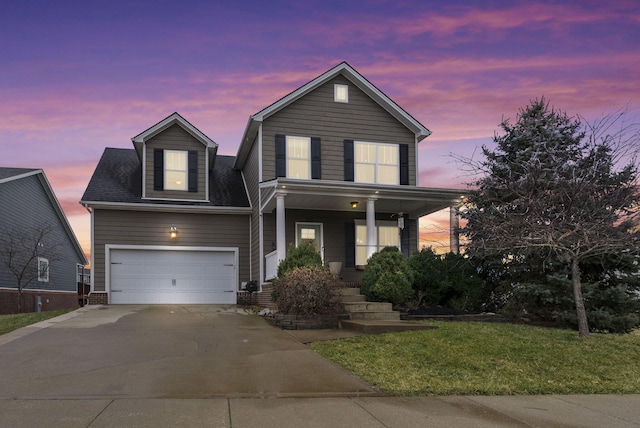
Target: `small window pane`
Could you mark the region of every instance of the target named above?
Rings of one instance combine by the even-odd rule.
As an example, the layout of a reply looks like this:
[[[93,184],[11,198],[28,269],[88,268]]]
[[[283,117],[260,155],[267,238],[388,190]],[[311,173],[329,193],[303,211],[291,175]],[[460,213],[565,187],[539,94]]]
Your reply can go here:
[[[348,102],[348,85],[335,84],[334,87],[334,101],[337,102],[341,102],[345,103]]]
[[[379,226],[378,231],[380,246],[379,250],[387,246],[394,246],[399,247],[399,232],[398,227],[394,226]]]
[[[397,166],[386,166],[380,165],[378,168],[378,183],[383,184],[399,184],[399,172]]]
[[[380,145],[378,148],[378,163],[388,165],[398,165],[398,146]]]
[[[375,183],[375,165],[363,164],[358,164],[355,173],[355,181],[365,183]]]
[[[371,163],[376,163],[376,144],[356,143],[355,148],[355,158],[356,162]]]
[[[288,172],[287,176],[290,178],[309,179],[309,164],[308,160],[301,160],[289,159],[288,164]]]
[[[168,171],[167,169],[165,176],[165,189],[170,190],[187,190],[187,176],[186,172],[176,171]]]

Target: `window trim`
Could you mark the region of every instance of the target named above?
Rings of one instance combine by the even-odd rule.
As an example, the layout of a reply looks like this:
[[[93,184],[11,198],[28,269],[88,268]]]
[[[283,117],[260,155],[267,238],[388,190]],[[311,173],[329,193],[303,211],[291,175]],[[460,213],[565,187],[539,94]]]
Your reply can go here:
[[[379,252],[388,245],[380,246],[380,239],[379,230],[380,226],[385,227],[394,227],[398,230],[397,237],[397,245],[398,249],[401,249],[402,242],[400,229],[397,221],[377,220],[375,223],[375,252]],[[358,226],[366,226],[366,220],[359,219],[355,219],[354,222],[355,225],[354,230],[355,234],[354,238],[355,258],[355,265],[366,265],[366,258],[363,263],[359,263],[358,256],[358,248],[368,248],[367,243],[363,244],[358,244],[357,234]]]
[[[354,141],[353,149],[354,153],[353,159],[354,165],[354,182],[361,183],[379,184],[386,185],[400,185],[400,171],[401,165],[400,152],[400,148],[398,144],[390,143],[373,142],[365,141]],[[375,152],[375,162],[359,162],[356,154],[358,145],[374,145],[376,149]],[[395,164],[379,164],[379,151],[380,147],[391,147],[395,148],[397,160]],[[394,166],[397,170],[394,183],[380,183],[379,172],[380,166]],[[364,181],[358,180],[358,165],[374,165],[374,181]]]
[[[348,103],[349,101],[349,86],[345,84],[334,84],[334,102],[341,103]],[[344,89],[344,97],[341,96],[340,91],[342,89]]]
[[[285,135],[285,150],[286,172],[286,177],[288,178],[304,180],[310,180],[312,177],[312,164],[311,141],[311,137],[307,137],[290,135]],[[292,158],[297,160],[306,160],[307,164],[307,177],[292,177],[290,173],[289,162],[292,159],[289,155],[290,151],[289,140],[292,139],[298,139],[306,141],[308,157],[306,158]]]
[[[311,226],[318,227],[319,233],[319,239],[320,254],[323,261],[324,261],[324,238],[323,223],[319,222],[295,222],[295,230],[296,248],[300,245],[301,240],[300,233],[302,227],[307,226]]]
[[[163,190],[176,191],[188,191],[189,187],[188,185],[189,179],[189,152],[185,150],[181,150],[165,149],[163,157],[163,171],[164,175],[163,180]],[[167,164],[168,155],[173,154],[171,153],[176,153],[184,155],[184,169],[168,169]],[[185,178],[184,182],[184,186],[181,188],[173,187],[168,184],[172,184],[166,180],[168,180],[168,172],[179,172],[184,173]]]
[[[49,260],[45,258],[41,257],[37,257],[37,278],[38,282],[49,282],[50,271],[50,267]],[[41,263],[45,263],[45,270],[41,269]],[[46,275],[43,275],[43,272],[46,272]]]

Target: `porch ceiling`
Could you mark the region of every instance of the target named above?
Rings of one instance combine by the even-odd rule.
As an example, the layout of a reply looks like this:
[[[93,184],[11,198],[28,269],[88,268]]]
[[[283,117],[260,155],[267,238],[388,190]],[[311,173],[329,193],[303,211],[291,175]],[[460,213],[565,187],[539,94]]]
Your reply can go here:
[[[464,192],[455,189],[426,188],[403,186],[385,186],[343,182],[279,179],[261,184],[262,200],[262,207],[264,212],[272,212],[276,207],[276,195],[280,194],[285,195],[285,208],[290,209],[295,209],[366,212],[367,199],[375,199],[375,212],[404,213],[414,218],[429,214],[444,208],[459,204]],[[357,209],[351,208],[351,201],[358,201]]]

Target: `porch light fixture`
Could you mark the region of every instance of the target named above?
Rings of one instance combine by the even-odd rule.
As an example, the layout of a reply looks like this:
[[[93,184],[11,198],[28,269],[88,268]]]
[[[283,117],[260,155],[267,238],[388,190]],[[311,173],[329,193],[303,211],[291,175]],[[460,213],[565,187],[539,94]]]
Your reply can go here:
[[[350,201],[351,208],[355,209],[356,208],[358,207],[359,202],[357,201],[352,201],[351,203]]]
[[[170,228],[170,232],[169,234],[170,238],[174,239],[177,238],[178,232],[177,227],[173,225]]]

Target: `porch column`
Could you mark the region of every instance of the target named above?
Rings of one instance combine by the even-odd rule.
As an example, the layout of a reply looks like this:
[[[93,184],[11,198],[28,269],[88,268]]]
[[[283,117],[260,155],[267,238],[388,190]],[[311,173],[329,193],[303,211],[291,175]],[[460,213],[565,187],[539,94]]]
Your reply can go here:
[[[276,241],[277,255],[278,263],[286,257],[286,245],[285,222],[285,194],[278,194],[276,197]]]
[[[367,239],[367,260],[376,251],[375,240],[375,199],[368,199],[367,202],[366,217]]]
[[[456,254],[460,254],[459,233],[459,221],[460,217],[459,212],[459,208],[456,206],[450,206],[450,251]]]

